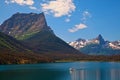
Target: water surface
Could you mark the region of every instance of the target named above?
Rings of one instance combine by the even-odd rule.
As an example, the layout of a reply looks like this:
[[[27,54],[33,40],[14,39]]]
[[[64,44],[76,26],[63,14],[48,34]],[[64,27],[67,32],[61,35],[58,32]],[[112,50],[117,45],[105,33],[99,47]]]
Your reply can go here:
[[[17,65],[0,65],[0,80],[120,80],[120,63],[114,62],[69,62],[67,63],[50,63],[34,64]]]

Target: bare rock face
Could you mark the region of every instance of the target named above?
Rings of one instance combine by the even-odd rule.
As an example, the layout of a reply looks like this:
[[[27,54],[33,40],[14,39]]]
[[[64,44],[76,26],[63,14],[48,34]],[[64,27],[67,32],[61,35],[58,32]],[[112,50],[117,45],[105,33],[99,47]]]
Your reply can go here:
[[[98,40],[100,45],[104,45],[105,44],[105,40],[104,39],[101,35],[100,33],[96,39],[97,40]]]
[[[7,20],[0,26],[0,30],[6,34],[10,35],[11,36],[16,38],[17,39],[21,40],[25,39],[34,34],[38,32],[39,32],[44,29],[49,30],[51,30],[50,27],[47,26],[47,23],[45,19],[44,13],[37,14],[35,13],[28,13],[30,14],[22,13],[17,13],[15,14]]]

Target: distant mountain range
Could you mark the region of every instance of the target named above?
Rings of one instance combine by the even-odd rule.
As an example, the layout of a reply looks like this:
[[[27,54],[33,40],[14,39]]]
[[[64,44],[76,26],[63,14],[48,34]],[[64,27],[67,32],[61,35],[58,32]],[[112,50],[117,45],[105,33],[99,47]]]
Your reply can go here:
[[[70,45],[77,49],[78,50],[79,50],[84,53],[88,54],[97,55],[111,55],[120,54],[120,41],[119,40],[117,41],[111,41],[113,42],[109,41],[104,40],[104,39],[101,35],[97,35],[99,36],[93,39],[88,40],[84,39],[81,39],[81,38],[75,41],[71,42],[69,42],[69,46]]]

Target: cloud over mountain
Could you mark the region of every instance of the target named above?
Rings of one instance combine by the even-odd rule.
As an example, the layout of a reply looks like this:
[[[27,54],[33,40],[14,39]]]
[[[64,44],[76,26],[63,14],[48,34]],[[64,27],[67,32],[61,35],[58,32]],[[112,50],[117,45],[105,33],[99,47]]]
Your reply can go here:
[[[52,14],[54,17],[58,17],[67,16],[66,20],[64,21],[69,22],[70,20],[70,16],[72,13],[73,12],[74,12],[76,7],[73,1],[74,0],[42,0],[38,2],[40,2],[40,6],[38,7],[37,5],[35,8],[34,4],[37,2],[34,0],[5,0],[5,3],[8,4],[14,4],[12,3],[17,4],[21,6],[28,6],[30,9],[44,12],[48,14]]]
[[[49,14],[50,13],[52,13],[55,17],[59,17],[67,15],[68,17],[74,10],[75,12],[75,8],[76,8],[73,2],[73,0],[52,0],[47,3],[45,3],[41,4],[42,8],[42,12],[43,11]]]

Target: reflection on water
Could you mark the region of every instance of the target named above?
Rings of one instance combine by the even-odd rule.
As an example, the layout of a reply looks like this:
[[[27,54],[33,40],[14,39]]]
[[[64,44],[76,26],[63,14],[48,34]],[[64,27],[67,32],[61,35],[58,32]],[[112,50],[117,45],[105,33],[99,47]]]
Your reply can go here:
[[[70,69],[71,79],[72,80],[120,80],[120,69],[91,69],[93,70],[89,69]]]
[[[4,71],[0,72],[0,80],[62,80],[61,77],[62,76],[65,74],[63,71],[56,70],[42,69],[29,69],[31,70],[27,69],[29,70],[14,70],[10,71],[12,70],[6,71]]]
[[[68,63],[49,63],[37,64],[33,64],[17,65],[0,65],[0,80],[120,80],[120,63],[118,62],[119,63],[111,62],[72,62]]]

